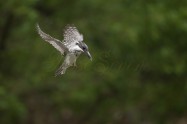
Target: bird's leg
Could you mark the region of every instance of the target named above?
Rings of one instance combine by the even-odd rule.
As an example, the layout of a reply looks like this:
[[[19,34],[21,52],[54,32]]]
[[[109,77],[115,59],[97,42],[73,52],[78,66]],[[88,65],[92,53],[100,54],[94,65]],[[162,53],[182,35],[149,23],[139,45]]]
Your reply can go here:
[[[73,63],[73,67],[74,65],[76,68],[77,64],[76,66],[76,61],[79,55],[79,52],[75,52],[75,55],[76,57]]]
[[[76,59],[75,62],[74,61],[73,66],[77,67],[75,66],[78,66],[76,64]]]

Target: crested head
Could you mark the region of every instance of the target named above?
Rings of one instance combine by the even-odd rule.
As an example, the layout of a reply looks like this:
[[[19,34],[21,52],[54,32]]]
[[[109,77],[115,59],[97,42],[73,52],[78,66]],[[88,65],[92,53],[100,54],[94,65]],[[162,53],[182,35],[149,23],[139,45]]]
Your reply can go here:
[[[84,51],[88,51],[88,46],[83,42],[78,42],[78,46]]]
[[[91,61],[92,59],[92,57],[90,53],[89,54],[88,46],[83,42],[78,42],[77,44],[84,52],[89,58]]]

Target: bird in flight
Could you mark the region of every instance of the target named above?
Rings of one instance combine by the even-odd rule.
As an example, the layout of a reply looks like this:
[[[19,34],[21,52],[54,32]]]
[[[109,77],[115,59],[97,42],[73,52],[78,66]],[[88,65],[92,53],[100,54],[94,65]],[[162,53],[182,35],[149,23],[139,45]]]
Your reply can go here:
[[[89,58],[92,62],[92,57],[90,53],[89,52],[88,47],[83,41],[83,35],[79,33],[78,29],[73,25],[67,25],[65,28],[63,33],[64,39],[61,43],[61,41],[57,39],[52,37],[49,35],[45,33],[40,29],[39,24],[36,25],[38,33],[44,41],[48,42],[49,43],[58,50],[61,54],[65,56],[64,62],[62,64],[57,70],[55,74],[55,76],[56,76],[60,75],[65,74],[67,68],[71,66],[76,66],[76,61],[79,56],[81,53],[85,53]]]

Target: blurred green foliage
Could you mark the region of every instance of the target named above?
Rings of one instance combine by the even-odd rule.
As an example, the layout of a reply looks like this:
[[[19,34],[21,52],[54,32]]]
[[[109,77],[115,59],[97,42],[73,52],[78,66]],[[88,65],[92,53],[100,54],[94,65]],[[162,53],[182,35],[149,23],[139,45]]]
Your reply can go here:
[[[73,0],[64,1],[56,0],[21,0],[17,1],[13,0],[9,0],[5,2],[0,0],[0,12],[1,17],[0,22],[0,124],[60,124],[64,123],[71,124],[142,124],[180,124],[187,123],[187,58],[187,1],[183,0],[179,1],[175,0],[170,1],[166,0],[141,1],[137,0],[112,0],[108,1],[102,0],[81,0],[77,1]],[[77,67],[72,67],[67,70],[66,74],[60,77],[54,77],[54,73],[58,66],[63,60],[59,53],[53,47],[42,40],[36,32],[36,23],[39,23],[42,29],[47,33],[59,39],[63,39],[62,32],[65,25],[73,22],[84,36],[84,40],[88,45],[93,58],[91,63],[83,54],[78,60]]]

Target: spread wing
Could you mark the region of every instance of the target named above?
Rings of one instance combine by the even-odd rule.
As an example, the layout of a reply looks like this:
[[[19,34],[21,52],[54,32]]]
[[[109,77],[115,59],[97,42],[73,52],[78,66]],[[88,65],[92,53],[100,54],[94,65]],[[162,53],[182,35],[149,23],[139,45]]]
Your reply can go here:
[[[64,35],[63,33],[64,39],[64,45],[66,45],[69,49],[72,45],[76,45],[77,42],[82,42],[83,40],[83,35],[79,33],[79,32],[75,26],[73,25],[67,25],[64,30]]]
[[[45,33],[41,30],[38,24],[37,23],[37,27],[36,25],[38,33],[41,37],[43,39],[47,42],[49,43],[59,51],[62,53],[60,54],[64,54],[64,52],[68,49],[66,47],[60,40],[56,39]]]

